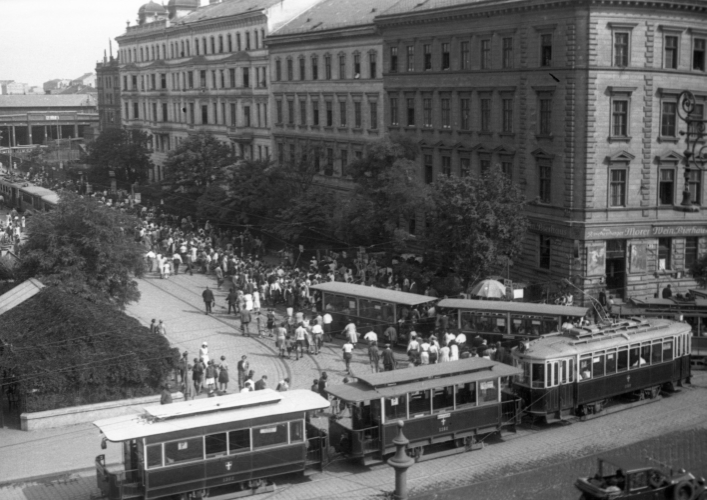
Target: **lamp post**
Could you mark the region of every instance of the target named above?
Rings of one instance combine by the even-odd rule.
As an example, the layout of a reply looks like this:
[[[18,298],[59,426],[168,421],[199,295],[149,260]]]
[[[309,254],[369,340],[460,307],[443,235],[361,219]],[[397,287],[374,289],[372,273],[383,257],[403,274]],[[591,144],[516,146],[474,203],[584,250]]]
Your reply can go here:
[[[398,420],[398,433],[393,443],[396,447],[396,452],[394,456],[388,460],[388,464],[395,469],[395,491],[392,497],[396,500],[408,500],[407,481],[407,470],[415,463],[414,459],[407,455],[406,450],[409,440],[403,435],[403,429],[404,423]]]
[[[702,112],[699,117],[695,113],[697,108],[696,99],[693,93],[689,91],[683,91],[678,98],[677,115],[687,124],[687,131],[679,131],[680,135],[685,135],[685,140],[686,148],[684,152],[684,161],[685,165],[683,199],[681,205],[687,211],[699,211],[698,207],[693,205],[692,195],[690,188],[691,173],[693,170],[704,171],[707,163],[707,145],[703,142],[705,138],[705,126],[707,122],[704,118],[704,105],[702,105]]]

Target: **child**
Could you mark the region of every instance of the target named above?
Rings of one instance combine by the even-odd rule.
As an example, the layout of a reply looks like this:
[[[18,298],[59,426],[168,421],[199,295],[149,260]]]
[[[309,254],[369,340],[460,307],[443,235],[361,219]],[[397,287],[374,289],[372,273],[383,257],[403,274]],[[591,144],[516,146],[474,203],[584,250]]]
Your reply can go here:
[[[287,352],[287,358],[290,359],[293,346],[291,338],[288,334],[285,338],[285,345]]]

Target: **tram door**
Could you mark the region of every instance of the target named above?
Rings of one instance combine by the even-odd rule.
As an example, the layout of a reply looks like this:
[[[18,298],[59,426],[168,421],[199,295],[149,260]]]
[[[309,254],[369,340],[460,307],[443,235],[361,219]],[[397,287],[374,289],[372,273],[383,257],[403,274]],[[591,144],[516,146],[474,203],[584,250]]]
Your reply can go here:
[[[566,410],[574,407],[574,394],[573,390],[574,374],[574,358],[566,358],[568,359],[553,360],[546,362],[546,382],[548,387],[546,408],[549,412]]]

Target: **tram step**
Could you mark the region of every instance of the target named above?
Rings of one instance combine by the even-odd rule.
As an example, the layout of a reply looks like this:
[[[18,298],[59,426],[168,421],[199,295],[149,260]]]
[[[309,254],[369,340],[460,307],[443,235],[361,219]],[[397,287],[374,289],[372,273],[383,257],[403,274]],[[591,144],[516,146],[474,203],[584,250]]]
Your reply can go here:
[[[220,495],[210,496],[207,498],[210,500],[229,500],[266,493],[270,493],[276,491],[276,484],[270,484],[254,489],[245,490],[226,493]]]
[[[595,414],[586,415],[582,417],[573,417],[583,421],[592,420],[592,419],[625,410],[648,404],[662,400],[662,396],[659,396],[653,399],[638,400],[633,402],[618,404],[614,406],[610,406],[606,408],[600,412]]]

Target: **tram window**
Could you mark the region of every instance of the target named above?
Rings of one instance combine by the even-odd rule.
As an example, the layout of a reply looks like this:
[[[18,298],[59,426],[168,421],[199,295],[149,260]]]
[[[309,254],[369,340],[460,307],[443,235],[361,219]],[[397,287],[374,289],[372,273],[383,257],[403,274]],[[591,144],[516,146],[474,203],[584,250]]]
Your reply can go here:
[[[562,384],[566,384],[567,382],[567,368],[568,360],[564,360],[559,362],[559,370],[561,371],[560,378],[560,383]]]
[[[512,316],[511,323],[511,333],[516,334],[520,334],[524,333],[523,322],[523,320]],[[522,332],[520,331],[523,330]]]
[[[529,334],[535,336],[536,336],[541,334],[542,322],[539,320],[535,320],[535,319],[531,321],[531,324]]]
[[[454,386],[441,387],[433,390],[433,399],[432,404],[434,413],[442,413],[454,409]]]
[[[366,299],[359,299],[359,316],[368,318],[372,317],[372,302]]]
[[[662,362],[662,348],[661,341],[654,341],[652,345],[651,352],[651,364],[658,364]]]
[[[470,383],[456,385],[456,409],[470,407],[476,406],[476,385],[475,381]]]
[[[461,320],[461,326],[462,330],[469,330],[473,329],[473,318],[470,312],[462,312],[460,316]]]
[[[493,379],[479,382],[479,404],[497,402],[499,393],[498,388],[497,379]]]
[[[165,459],[165,463],[168,464],[184,462],[198,460],[202,460],[204,455],[203,444],[203,439],[202,437],[170,442],[164,444]]]
[[[579,366],[580,380],[587,380],[592,378],[592,374],[591,370],[592,366],[591,361],[592,363],[592,358],[591,354],[587,355],[583,355],[579,362]]]
[[[539,387],[541,388],[545,386],[544,373],[544,365],[539,363],[532,363],[531,376],[532,387]]]
[[[382,305],[382,313],[384,321],[388,324],[394,324],[395,320],[394,311],[394,307],[392,304],[384,303]]]
[[[606,354],[606,375],[610,375],[616,373],[617,363],[617,355],[616,351],[608,351]]]
[[[559,384],[559,371],[560,371],[558,362],[551,363],[554,368],[553,385],[556,386]],[[549,368],[552,365],[548,365]]]
[[[303,424],[301,420],[296,421],[289,422],[290,430],[290,443],[298,442],[302,442],[304,439],[304,435]]]
[[[618,372],[621,372],[627,370],[629,365],[628,360],[628,347],[623,347],[618,349],[617,364],[617,368]]]
[[[543,331],[540,333],[548,333],[555,332],[559,331],[558,323],[556,319],[549,318],[545,318],[543,321]]]
[[[229,434],[229,446],[230,454],[241,453],[250,451],[251,447],[250,438],[250,429],[240,429],[242,430],[230,431]]]
[[[398,419],[407,419],[407,395],[401,395],[401,396],[390,398],[385,398],[385,417],[387,422],[389,422]]]
[[[604,376],[605,372],[605,357],[604,353],[596,353],[593,358],[592,363],[592,372],[594,377]]]
[[[286,423],[279,424],[274,424],[257,428],[253,428],[253,448],[259,448],[287,444],[288,440],[288,427]]]
[[[641,347],[641,355],[639,361],[641,366],[650,363],[651,358],[650,351],[651,351],[650,344],[642,344]]]
[[[569,359],[569,367],[568,371],[569,377],[569,382],[572,383],[574,382],[574,377],[575,373],[574,368],[574,359]]]
[[[641,360],[640,351],[640,345],[630,345],[629,356],[630,365],[633,369],[633,367],[638,367],[643,364],[645,364],[645,360],[642,364],[640,361]]]
[[[206,454],[207,458],[210,457],[222,456],[227,454],[227,434],[224,432],[205,436],[205,446]]]
[[[155,444],[147,447],[147,465],[148,469],[151,468],[160,467],[163,465],[162,460],[162,444]]]
[[[663,361],[669,361],[673,359],[673,341],[672,339],[668,339],[663,342]]]
[[[430,390],[423,390],[409,393],[409,412],[410,418],[415,418],[431,414]]]

